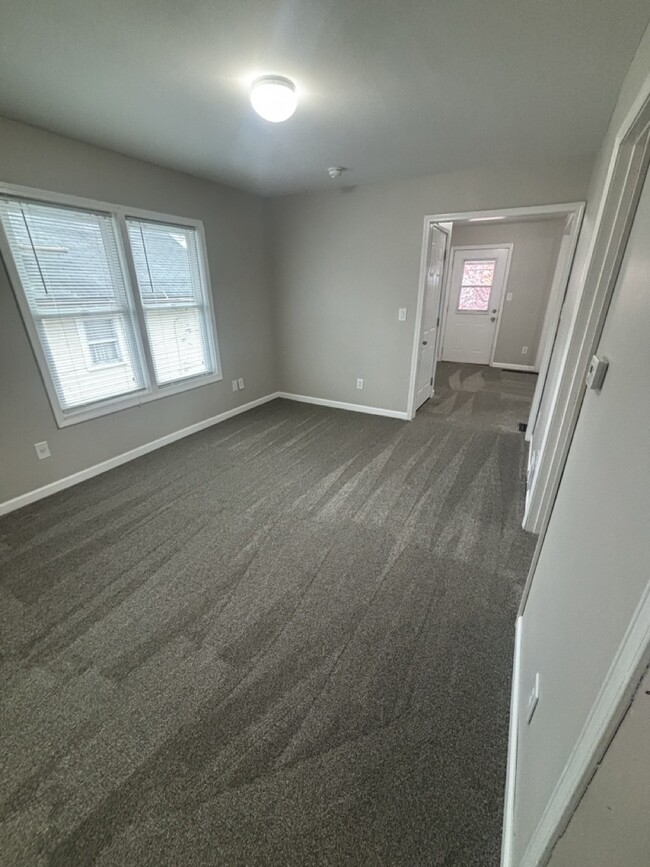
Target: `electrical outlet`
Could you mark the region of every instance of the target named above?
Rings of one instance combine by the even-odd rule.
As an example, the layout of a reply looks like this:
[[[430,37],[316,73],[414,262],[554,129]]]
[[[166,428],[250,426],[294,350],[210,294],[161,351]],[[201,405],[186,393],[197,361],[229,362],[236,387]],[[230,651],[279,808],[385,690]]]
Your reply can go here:
[[[236,392],[238,389],[239,388],[238,381],[239,380],[235,379],[233,380],[232,381],[232,388],[233,392]]]
[[[407,308],[399,308],[398,313],[398,321],[406,321],[407,317]]]
[[[51,455],[50,449],[47,441],[42,441],[44,442],[35,443],[34,447],[39,460],[42,460],[50,457]]]
[[[527,355],[528,353],[528,348],[529,347],[525,346],[523,347],[522,348],[522,355]]]
[[[533,686],[529,695],[527,706],[527,724],[531,723],[533,717],[539,701],[540,685],[540,676],[538,672],[535,675]]]
[[[244,379],[240,377],[238,380],[239,389],[242,390],[245,388]]]
[[[357,389],[363,389],[364,387],[364,380],[361,378],[357,378]]]

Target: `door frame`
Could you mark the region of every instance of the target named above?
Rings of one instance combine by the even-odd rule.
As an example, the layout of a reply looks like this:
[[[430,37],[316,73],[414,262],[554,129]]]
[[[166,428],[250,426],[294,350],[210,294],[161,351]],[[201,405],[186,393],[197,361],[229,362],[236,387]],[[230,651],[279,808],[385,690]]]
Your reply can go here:
[[[497,321],[490,349],[489,366],[503,366],[494,364],[494,356],[500,328],[505,297],[514,247],[514,243],[508,242],[500,244],[480,244],[451,246],[450,250],[449,263],[446,273],[443,291],[442,312],[440,332],[437,347],[438,361],[441,355],[445,331],[447,326],[452,284],[454,257],[457,251],[472,250],[507,250],[504,278],[502,290],[497,309]]]
[[[478,220],[493,217],[516,218],[554,215],[561,216],[573,215],[570,233],[570,240],[563,252],[562,261],[558,258],[556,274],[562,269],[563,279],[554,281],[554,286],[562,299],[566,292],[571,264],[573,260],[585,206],[585,201],[564,203],[490,209],[432,214],[424,216],[421,247],[419,280],[411,357],[411,368],[407,394],[407,417],[410,421],[416,416],[414,411],[417,365],[417,356],[421,326],[430,241],[430,229],[433,224],[449,232],[449,225],[459,221]],[[561,312],[561,304],[556,304],[557,314],[554,322],[550,323],[548,331],[548,341],[554,341]],[[542,390],[548,371],[548,367],[539,371],[537,388]],[[446,257],[444,279],[448,270],[448,257]],[[437,348],[439,352],[439,334]]]
[[[436,344],[434,348],[434,357],[433,376],[435,380],[435,371],[439,358],[440,337],[441,331],[443,302],[447,277],[451,234],[451,225],[445,225],[445,221],[432,220],[425,224],[420,272],[420,286],[419,286],[411,364],[411,373],[407,406],[407,418],[412,421],[419,407],[415,407],[417,387],[417,373],[424,306],[427,281],[427,274],[430,266],[432,233],[434,229],[442,231],[446,237],[438,312],[438,325],[436,329]],[[432,383],[429,398],[434,395],[434,386]]]

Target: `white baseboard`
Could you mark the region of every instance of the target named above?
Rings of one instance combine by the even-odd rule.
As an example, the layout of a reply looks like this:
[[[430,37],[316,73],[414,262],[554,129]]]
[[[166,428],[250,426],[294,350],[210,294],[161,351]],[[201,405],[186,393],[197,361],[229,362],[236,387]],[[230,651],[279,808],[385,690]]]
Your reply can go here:
[[[407,420],[410,418],[406,412],[386,409],[375,407],[337,401],[283,392],[278,392],[278,397],[300,402],[357,412]]]
[[[489,366],[496,368],[508,370],[528,372],[538,372],[538,368],[534,365],[511,364],[503,363],[492,362]]]
[[[520,867],[537,867],[548,862],[555,845],[568,824],[593,774],[602,758],[624,715],[641,678],[650,662],[650,580],[633,615],[579,737],[572,751],[522,859]]]
[[[8,513],[72,486],[181,439],[277,398],[280,394],[272,393],[199,422],[154,440],[80,471],[4,502],[0,504],[0,515]]]
[[[0,515],[3,515],[70,487],[176,441],[265,403],[280,397],[291,400],[348,410],[403,419],[407,419],[407,413],[340,402],[281,392],[275,392],[169,434],[85,469],[4,502],[0,503]]]
[[[517,757],[518,722],[520,686],[521,636],[521,617],[518,616],[516,622],[510,710],[506,781],[505,791],[501,857],[501,867],[513,867],[514,819],[515,785],[516,779]]]

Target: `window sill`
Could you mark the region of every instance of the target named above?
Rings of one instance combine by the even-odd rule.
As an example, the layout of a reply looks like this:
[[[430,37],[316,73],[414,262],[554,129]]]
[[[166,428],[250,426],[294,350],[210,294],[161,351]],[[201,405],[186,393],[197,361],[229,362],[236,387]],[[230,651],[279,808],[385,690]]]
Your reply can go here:
[[[206,376],[194,377],[148,391],[142,391],[129,395],[107,400],[90,406],[83,407],[77,410],[63,411],[57,406],[52,406],[58,428],[63,428],[86,421],[125,410],[208,385],[223,381],[223,376],[220,372]]]

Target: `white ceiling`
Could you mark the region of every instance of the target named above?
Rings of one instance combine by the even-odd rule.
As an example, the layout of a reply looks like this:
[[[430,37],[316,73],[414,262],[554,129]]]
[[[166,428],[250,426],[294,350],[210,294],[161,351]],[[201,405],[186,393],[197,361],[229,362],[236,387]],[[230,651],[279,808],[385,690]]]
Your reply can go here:
[[[0,110],[2,114],[151,161],[268,194],[428,174],[508,162],[526,164],[594,153],[604,134],[620,85],[650,16],[649,0],[332,0],[17,0],[4,0],[0,22]],[[248,100],[248,82],[257,75],[273,71],[296,81],[300,100],[296,115],[284,124],[272,125],[255,116]],[[340,180],[332,183],[325,171],[332,164],[351,168]]]

